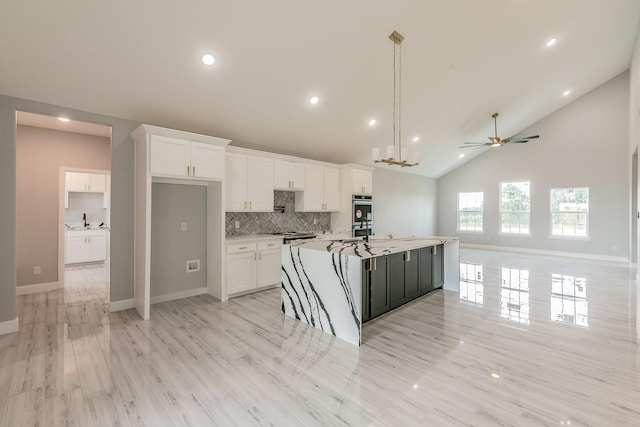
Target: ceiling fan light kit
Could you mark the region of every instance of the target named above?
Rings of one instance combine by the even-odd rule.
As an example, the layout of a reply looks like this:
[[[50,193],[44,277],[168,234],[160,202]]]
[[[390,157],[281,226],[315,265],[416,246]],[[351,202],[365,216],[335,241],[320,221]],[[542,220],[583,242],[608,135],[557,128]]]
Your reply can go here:
[[[394,31],[389,35],[389,39],[393,41],[394,45],[393,63],[394,67],[394,84],[393,115],[393,145],[387,145],[386,150],[386,156],[380,159],[380,148],[372,148],[372,160],[376,163],[383,163],[405,167],[417,166],[420,163],[421,155],[418,151],[414,153],[412,162],[408,162],[408,150],[402,148],[401,131],[401,61],[402,57],[401,50],[401,44],[404,38],[400,33]],[[396,55],[396,50],[399,50],[399,55]]]
[[[486,143],[476,142],[465,142],[466,145],[460,146],[460,148],[471,148],[475,149],[482,148],[486,146],[493,147],[501,147],[508,143],[526,143],[531,140],[539,138],[539,135],[525,136],[519,136],[522,134],[517,134],[505,139],[501,139],[497,134],[497,118],[499,114],[497,112],[491,115],[494,121],[494,136],[489,138],[490,142]]]

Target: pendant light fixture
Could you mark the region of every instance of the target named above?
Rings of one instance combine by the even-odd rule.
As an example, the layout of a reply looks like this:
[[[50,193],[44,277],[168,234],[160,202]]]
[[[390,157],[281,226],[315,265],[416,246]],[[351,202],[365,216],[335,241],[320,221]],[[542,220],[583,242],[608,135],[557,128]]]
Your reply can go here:
[[[394,42],[393,57],[394,74],[393,107],[393,145],[387,145],[386,150],[386,156],[380,159],[380,148],[372,148],[372,160],[376,163],[383,163],[405,167],[415,166],[419,164],[420,160],[420,153],[415,151],[412,162],[407,161],[408,154],[407,150],[402,148],[401,117],[401,72],[402,52],[401,43],[405,38],[395,30],[388,38]]]

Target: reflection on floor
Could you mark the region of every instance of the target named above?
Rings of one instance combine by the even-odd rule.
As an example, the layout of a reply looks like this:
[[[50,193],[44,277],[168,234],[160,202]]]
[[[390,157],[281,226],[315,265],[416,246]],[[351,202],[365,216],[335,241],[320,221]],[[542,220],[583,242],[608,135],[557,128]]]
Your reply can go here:
[[[638,348],[636,272],[619,264],[462,249],[461,293],[437,291],[364,325],[364,345],[358,348],[281,314],[279,290],[274,289],[220,303],[205,295],[154,305],[150,321],[141,321],[133,310],[103,316],[97,298],[68,288],[66,309],[62,291],[19,296],[20,332],[0,337],[0,426],[38,425],[222,425],[347,425],[351,426],[476,425],[640,425],[640,357]]]

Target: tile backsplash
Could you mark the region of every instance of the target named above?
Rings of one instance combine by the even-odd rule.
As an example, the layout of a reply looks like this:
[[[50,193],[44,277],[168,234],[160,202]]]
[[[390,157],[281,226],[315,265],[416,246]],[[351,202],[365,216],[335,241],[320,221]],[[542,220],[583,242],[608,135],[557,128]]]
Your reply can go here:
[[[287,191],[274,191],[274,205],[284,207],[284,211],[247,213],[243,212],[226,212],[225,229],[227,237],[234,236],[292,231],[321,233],[330,231],[331,223],[331,214],[324,212],[295,212],[295,193]],[[236,229],[234,224],[238,220],[240,224],[240,228]],[[313,224],[315,219],[318,224]]]

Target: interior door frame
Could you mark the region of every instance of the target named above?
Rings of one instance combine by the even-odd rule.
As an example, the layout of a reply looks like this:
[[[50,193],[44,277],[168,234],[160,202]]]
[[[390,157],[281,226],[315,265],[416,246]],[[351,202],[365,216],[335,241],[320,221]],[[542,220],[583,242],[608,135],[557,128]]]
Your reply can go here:
[[[60,166],[59,170],[58,201],[58,288],[63,290],[65,282],[65,209],[66,183],[65,176],[66,172],[78,172],[102,174],[107,175],[111,178],[111,171],[107,170],[83,168],[64,166]],[[111,223],[111,192],[109,187],[108,193],[109,203],[109,227]],[[107,260],[110,260],[111,247],[110,240],[110,236],[108,236]],[[107,285],[107,299],[106,303],[110,303],[110,281]]]

